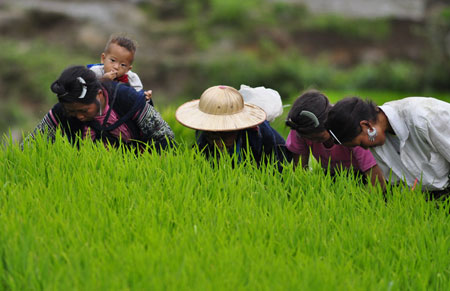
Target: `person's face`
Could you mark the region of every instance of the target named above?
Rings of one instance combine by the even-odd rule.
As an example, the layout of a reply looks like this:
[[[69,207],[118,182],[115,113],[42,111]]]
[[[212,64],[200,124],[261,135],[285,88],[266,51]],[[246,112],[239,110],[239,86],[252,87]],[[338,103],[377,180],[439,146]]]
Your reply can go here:
[[[361,121],[360,124],[362,130],[360,134],[355,137],[354,139],[349,142],[346,142],[342,144],[349,147],[359,146],[365,149],[372,147],[380,146],[384,144],[386,139],[385,132],[381,129],[379,125],[371,123],[372,122],[366,121]],[[372,129],[377,129],[377,134],[374,140],[372,142],[369,138],[368,130],[374,130]]]
[[[205,137],[208,144],[212,146],[215,146],[221,150],[225,149],[224,148],[224,144],[227,149],[233,147],[234,144],[237,138],[237,133],[236,131],[224,132],[217,132],[205,131]]]
[[[305,139],[309,140],[315,143],[323,143],[331,139],[331,137],[328,131],[325,130],[320,132],[307,134],[301,134],[300,136]]]
[[[104,65],[104,69],[105,73],[112,72],[117,73],[116,78],[125,75],[128,71],[132,69],[133,53],[127,49],[118,45],[119,44],[111,43],[108,48],[107,52],[102,53],[101,60]]]
[[[96,96],[96,101],[90,104],[76,103],[62,103],[65,111],[68,116],[70,117],[74,117],[76,118],[82,122],[87,122],[92,120],[99,114],[100,108],[99,94],[102,94],[100,93]]]

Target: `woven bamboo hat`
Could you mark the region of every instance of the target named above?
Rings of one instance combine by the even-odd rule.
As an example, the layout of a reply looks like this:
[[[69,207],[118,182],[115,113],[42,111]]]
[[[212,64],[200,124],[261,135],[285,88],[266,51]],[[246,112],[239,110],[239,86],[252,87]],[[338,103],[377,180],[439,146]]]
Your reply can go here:
[[[256,105],[245,103],[241,94],[235,88],[227,86],[214,86],[205,90],[199,99],[188,102],[180,106],[177,110],[175,114],[177,121],[187,127],[198,130],[207,131],[230,131],[239,130],[256,126],[265,121],[266,117],[265,111]]]

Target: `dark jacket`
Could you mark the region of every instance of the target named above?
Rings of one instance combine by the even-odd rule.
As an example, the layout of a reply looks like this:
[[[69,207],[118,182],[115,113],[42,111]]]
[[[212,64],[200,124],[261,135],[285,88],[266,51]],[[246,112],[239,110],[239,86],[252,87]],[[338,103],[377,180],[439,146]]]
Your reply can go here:
[[[292,157],[290,152],[286,149],[284,138],[274,129],[270,125],[267,120],[258,126],[240,131],[234,148],[239,156],[237,160],[244,159],[248,156],[250,150],[252,155],[258,166],[259,166],[273,159],[277,162],[278,170],[282,171],[282,164],[286,162],[290,162]],[[197,143],[199,147],[207,157],[214,155],[214,147],[207,143],[204,132],[199,131],[198,134]]]
[[[102,88],[108,97],[108,103],[110,108],[106,114],[105,122],[111,114],[111,110],[115,111],[119,119],[112,125],[100,124],[96,119],[88,122],[82,122],[74,117],[67,116],[62,103],[57,103],[44,118],[40,124],[36,127],[35,131],[42,131],[47,128],[50,134],[54,134],[56,129],[60,127],[65,135],[71,143],[76,144],[78,140],[77,136],[81,136],[83,129],[87,126],[91,128],[95,133],[95,139],[109,144],[116,145],[125,142],[117,136],[115,136],[110,132],[123,124],[127,126],[133,140],[125,144],[128,145],[133,145],[145,143],[153,143],[158,147],[165,148],[174,137],[173,133],[169,126],[152,106],[147,103],[143,91],[138,92],[129,86],[110,81],[102,83]]]

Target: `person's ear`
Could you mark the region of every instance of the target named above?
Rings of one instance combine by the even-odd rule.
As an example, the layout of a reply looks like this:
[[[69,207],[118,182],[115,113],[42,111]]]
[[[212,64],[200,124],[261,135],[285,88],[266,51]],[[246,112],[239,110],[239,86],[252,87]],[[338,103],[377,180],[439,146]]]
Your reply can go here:
[[[131,70],[133,66],[131,64],[128,68],[128,71],[127,72]]]
[[[103,92],[100,88],[97,93],[96,99],[103,105],[106,100],[104,96]]]
[[[104,64],[104,61],[106,57],[105,53],[102,53],[101,56],[101,63]]]
[[[360,120],[360,125],[363,130],[365,129],[365,130],[373,128],[372,124],[368,121],[366,120],[362,120],[361,122]]]

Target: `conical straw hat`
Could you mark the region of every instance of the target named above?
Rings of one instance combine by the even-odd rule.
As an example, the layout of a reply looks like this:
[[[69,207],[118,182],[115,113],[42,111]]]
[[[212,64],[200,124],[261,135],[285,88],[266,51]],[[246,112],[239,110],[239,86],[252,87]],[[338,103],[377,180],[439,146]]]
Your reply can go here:
[[[231,131],[244,129],[258,125],[265,121],[266,117],[265,111],[256,105],[244,103],[242,95],[234,88],[227,86],[214,86],[205,90],[199,99],[188,102],[180,106],[177,110],[175,114],[177,121],[187,127],[198,130],[207,131]]]

